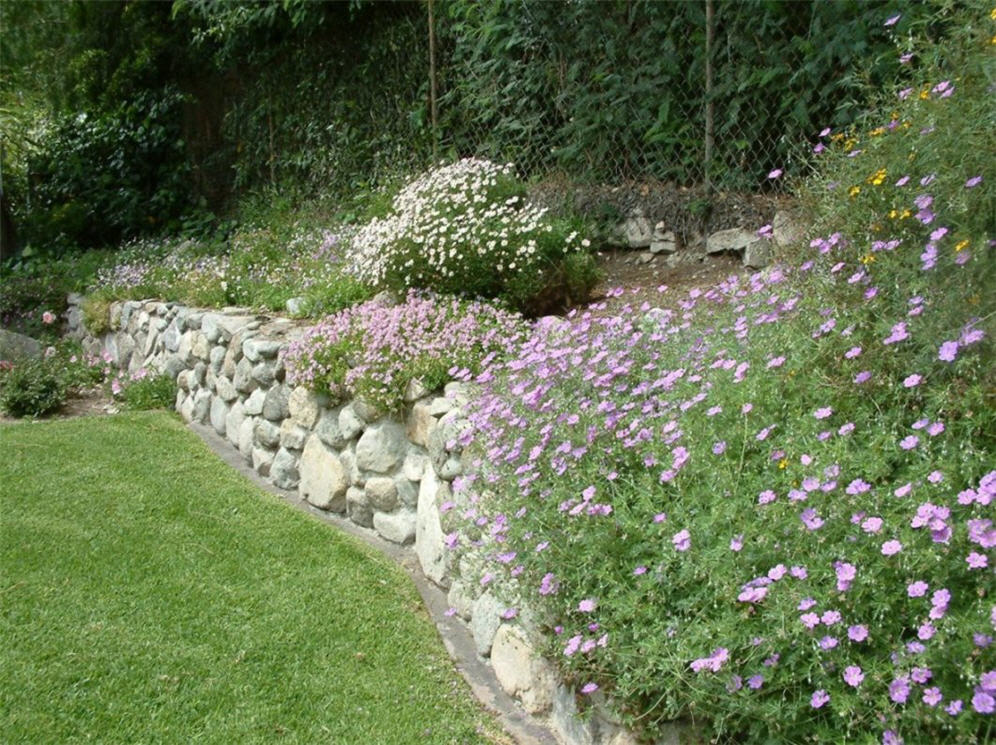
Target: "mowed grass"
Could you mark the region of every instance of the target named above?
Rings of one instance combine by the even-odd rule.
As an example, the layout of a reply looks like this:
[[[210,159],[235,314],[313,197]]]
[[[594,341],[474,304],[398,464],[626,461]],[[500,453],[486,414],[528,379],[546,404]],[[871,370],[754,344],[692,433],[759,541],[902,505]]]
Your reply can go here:
[[[509,740],[479,707],[453,668],[409,578],[382,556],[258,489],[224,465],[173,416],[162,412],[0,426],[0,614],[0,740],[4,743],[219,743],[329,743],[354,744],[503,743]]]

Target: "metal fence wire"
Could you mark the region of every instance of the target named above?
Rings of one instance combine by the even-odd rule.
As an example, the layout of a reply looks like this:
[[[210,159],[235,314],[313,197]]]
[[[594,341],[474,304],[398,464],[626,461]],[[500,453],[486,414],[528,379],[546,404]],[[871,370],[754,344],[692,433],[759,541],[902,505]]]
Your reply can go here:
[[[765,176],[792,156],[801,129],[786,106],[773,110],[771,93],[791,71],[789,58],[769,66],[770,48],[785,49],[792,24],[745,34],[750,28],[750,4],[713,0],[679,3],[625,2],[580,2],[515,2],[514,11],[440,14],[429,3],[433,33],[431,71],[433,126],[440,153],[462,156],[475,155],[514,162],[524,176],[534,180],[560,179],[573,183],[623,184],[637,182],[700,189],[753,191],[778,187]],[[808,4],[798,4],[800,22],[809,10]]]

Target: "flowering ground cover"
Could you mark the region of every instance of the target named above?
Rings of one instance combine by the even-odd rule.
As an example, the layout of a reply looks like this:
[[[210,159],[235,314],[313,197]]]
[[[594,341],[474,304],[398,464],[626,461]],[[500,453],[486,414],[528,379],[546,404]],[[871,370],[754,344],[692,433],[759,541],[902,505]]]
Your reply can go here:
[[[583,695],[607,697],[624,720],[652,735],[657,722],[688,717],[722,740],[762,742],[985,742],[991,737],[996,706],[996,531],[992,519],[996,484],[996,372],[994,368],[994,168],[980,153],[994,152],[995,115],[990,88],[994,14],[973,9],[951,48],[903,48],[912,80],[853,132],[822,131],[811,146],[820,159],[809,186],[815,225],[809,245],[764,274],[736,276],[654,307],[648,303],[607,319],[583,312],[537,328],[512,357],[476,376],[484,391],[472,414],[479,474],[456,483],[447,542],[478,568],[475,580],[505,598],[509,620],[528,606],[528,626]]]

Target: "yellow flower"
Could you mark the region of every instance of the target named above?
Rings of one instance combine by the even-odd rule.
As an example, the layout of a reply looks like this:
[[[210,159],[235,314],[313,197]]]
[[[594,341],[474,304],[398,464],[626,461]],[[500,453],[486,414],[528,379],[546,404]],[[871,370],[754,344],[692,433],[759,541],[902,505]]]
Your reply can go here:
[[[885,133],[885,127],[879,127],[874,129],[869,132],[870,136],[879,136]]]
[[[990,18],[993,20],[996,20],[996,7],[994,7],[990,14]]]
[[[876,173],[868,177],[866,182],[877,186],[882,184],[886,177],[886,169],[879,169]]]
[[[860,261],[863,265],[867,265],[876,261],[876,257],[870,253],[862,257],[861,257]]]
[[[906,219],[910,217],[912,213],[909,209],[904,209],[900,216],[900,219]]]
[[[853,148],[858,142],[858,141],[853,138],[850,138],[844,142],[844,149],[849,150]]]
[[[968,239],[964,239],[956,244],[954,248],[957,253],[965,249],[969,245],[970,241]]]
[[[861,190],[861,186],[851,186],[848,191],[849,196],[854,197],[859,194]]]
[[[888,214],[889,219],[895,219],[899,216],[899,212],[895,209],[891,209]]]
[[[921,91],[919,95],[919,99],[924,100],[928,99],[929,97],[929,89],[925,88],[925,89]]]
[[[780,470],[784,470],[789,465],[789,461],[787,459],[783,458],[778,462],[778,467]]]

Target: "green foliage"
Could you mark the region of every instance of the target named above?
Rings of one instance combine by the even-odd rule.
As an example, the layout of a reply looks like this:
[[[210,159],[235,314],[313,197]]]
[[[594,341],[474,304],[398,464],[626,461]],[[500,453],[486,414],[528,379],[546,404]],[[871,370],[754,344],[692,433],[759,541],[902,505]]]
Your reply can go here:
[[[472,297],[499,298],[525,314],[536,315],[561,309],[572,300],[584,300],[596,276],[589,240],[582,237],[582,226],[548,217],[546,210],[525,202],[525,185],[515,177],[511,165],[500,166],[485,160],[465,159],[451,165],[442,165],[408,182],[394,197],[391,210],[384,218],[373,218],[352,237],[353,260],[359,277],[370,284],[402,292],[415,288]]]
[[[996,664],[992,570],[996,540],[991,518],[996,491],[996,374],[992,365],[996,320],[992,245],[996,176],[987,154],[993,150],[992,53],[994,19],[979,2],[954,17],[946,44],[915,46],[909,93],[889,98],[855,130],[828,139],[810,188],[818,223],[789,263],[673,298],[669,308],[608,319],[582,315],[570,323],[539,328],[512,359],[481,376],[485,392],[471,413],[479,474],[457,485],[452,521],[465,522],[447,541],[471,547],[482,567],[476,579],[516,610],[523,604],[564,676],[588,694],[600,688],[621,718],[653,739],[668,720],[691,719],[716,742],[987,742],[991,737]]]
[[[117,377],[119,388],[115,397],[120,399],[126,409],[133,411],[157,409],[172,409],[175,403],[177,387],[175,379],[166,374],[151,375],[144,368],[121,381],[121,377]]]
[[[0,363],[0,410],[13,417],[38,417],[57,411],[65,401],[67,390],[66,386],[56,367],[46,357],[38,360],[24,359]]]
[[[4,588],[0,658],[4,740],[35,745],[62,745],[88,737],[96,742],[141,741],[302,745],[319,742],[406,745],[415,731],[423,745],[491,745],[507,741],[492,718],[484,714],[453,667],[408,575],[375,550],[293,509],[221,463],[177,417],[162,412],[57,421],[37,426],[3,425],[1,471],[4,540],[0,544],[0,584]],[[347,681],[364,703],[330,689],[329,680]],[[60,701],[57,709],[39,704]]]
[[[87,295],[82,304],[83,323],[88,333],[96,337],[100,336],[112,330],[110,314],[112,300],[104,295]]]

